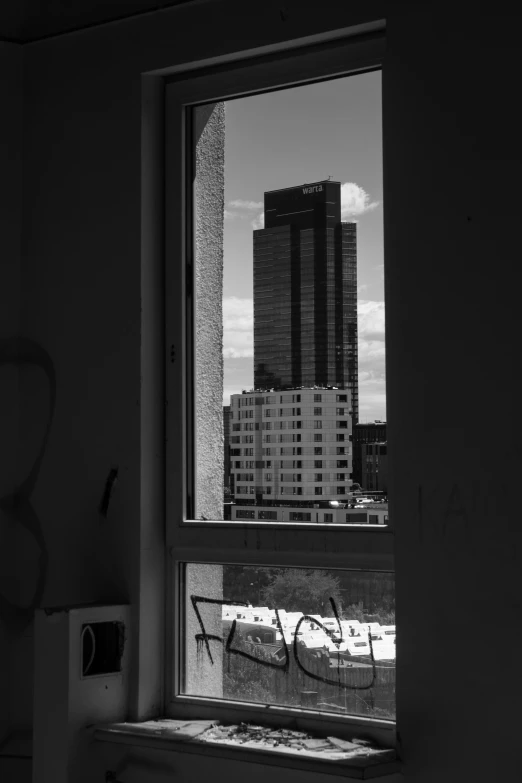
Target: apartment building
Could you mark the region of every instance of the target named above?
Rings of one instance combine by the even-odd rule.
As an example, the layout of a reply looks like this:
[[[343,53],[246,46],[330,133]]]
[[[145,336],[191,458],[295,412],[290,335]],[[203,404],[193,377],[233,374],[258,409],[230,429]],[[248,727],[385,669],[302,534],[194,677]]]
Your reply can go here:
[[[349,390],[313,388],[288,390],[283,392],[249,392],[231,395],[230,418],[230,469],[236,502],[248,500],[256,504],[277,504],[284,501],[339,500],[346,498],[352,479],[352,416],[351,399]]]

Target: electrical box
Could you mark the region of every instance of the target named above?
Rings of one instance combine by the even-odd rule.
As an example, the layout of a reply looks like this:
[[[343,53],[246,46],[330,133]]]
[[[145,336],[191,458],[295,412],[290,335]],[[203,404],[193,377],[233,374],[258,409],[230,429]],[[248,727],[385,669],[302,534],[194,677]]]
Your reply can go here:
[[[129,628],[130,608],[126,605],[99,605],[49,608],[36,610],[35,615],[34,710],[33,748],[33,783],[68,783],[75,779],[74,768],[80,757],[88,726],[98,723],[125,721],[128,717],[130,641]]]

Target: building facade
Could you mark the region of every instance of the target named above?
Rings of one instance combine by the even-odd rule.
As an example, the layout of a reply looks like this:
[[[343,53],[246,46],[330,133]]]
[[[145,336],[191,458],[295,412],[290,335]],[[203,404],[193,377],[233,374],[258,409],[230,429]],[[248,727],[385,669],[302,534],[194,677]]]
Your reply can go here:
[[[341,222],[341,191],[339,182],[326,181],[264,193],[265,228],[254,232],[254,388],[258,390],[280,390],[304,387],[335,387],[349,390],[354,422],[358,417],[357,340],[357,268],[356,223]]]
[[[386,440],[386,422],[378,421],[364,423],[358,423],[354,424],[353,433],[353,481],[361,485],[366,489],[371,489],[363,484],[363,468],[362,461],[363,445],[371,443],[384,443]]]
[[[387,442],[370,443],[362,444],[362,486],[367,490],[388,493],[387,468]]]
[[[295,389],[285,392],[249,392],[231,395],[230,418],[230,473],[236,504],[245,500],[260,505],[276,505],[285,502],[344,500],[348,494],[351,485],[352,463],[352,414],[350,390],[313,388],[309,389]]]
[[[230,489],[230,470],[229,447],[230,425],[230,405],[223,406],[223,425],[224,447],[224,489]]]

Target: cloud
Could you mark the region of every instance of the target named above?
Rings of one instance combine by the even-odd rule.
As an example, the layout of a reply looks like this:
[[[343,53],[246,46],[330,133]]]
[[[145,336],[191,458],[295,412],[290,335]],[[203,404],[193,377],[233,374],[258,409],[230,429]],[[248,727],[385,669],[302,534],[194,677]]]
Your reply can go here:
[[[254,230],[263,229],[264,227],[264,213],[262,212],[261,211],[251,223],[252,227]]]
[[[251,218],[252,213],[263,208],[263,203],[264,202],[240,199],[235,199],[228,202],[224,211],[224,217],[228,220],[233,220],[237,218],[242,219],[246,219]]]
[[[224,212],[224,219],[226,220],[230,220],[234,219],[238,217],[242,217],[241,213],[236,211],[225,209]]]
[[[228,202],[228,206],[235,208],[247,210],[258,210],[263,208],[263,202],[254,201],[248,200],[236,199]]]
[[[227,359],[234,359],[249,358],[253,356],[253,300],[249,298],[242,298],[231,296],[223,298],[223,317],[224,341],[223,356]]]
[[[358,372],[360,395],[360,406],[361,418],[367,417],[371,410],[377,410],[373,417],[381,418],[385,417],[385,341],[385,310],[383,301],[359,300],[358,305]]]
[[[376,201],[371,201],[370,196],[364,189],[355,183],[351,182],[346,182],[341,185],[341,218],[344,220],[351,217],[363,214],[376,208],[380,202]]]

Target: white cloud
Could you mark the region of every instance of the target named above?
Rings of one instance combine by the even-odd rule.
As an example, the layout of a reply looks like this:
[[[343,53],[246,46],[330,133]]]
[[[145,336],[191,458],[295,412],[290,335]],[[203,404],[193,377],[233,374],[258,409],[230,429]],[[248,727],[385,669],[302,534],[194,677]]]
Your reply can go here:
[[[264,227],[264,213],[262,212],[261,211],[251,223],[252,227],[254,230],[263,229]]]
[[[253,358],[253,348],[238,349],[230,347],[223,349],[223,357],[226,359],[230,359]]]
[[[224,209],[224,219],[226,220],[230,220],[234,219],[238,217],[242,217],[241,213],[233,210]]]
[[[242,298],[232,296],[223,298],[223,315],[224,343],[223,356],[227,359],[249,358],[253,356],[253,300],[249,298]]]
[[[258,210],[263,208],[263,202],[253,201],[249,200],[235,199],[228,202],[228,206],[235,208],[243,209],[248,210]]]
[[[357,309],[358,311],[358,327],[359,339],[367,342],[376,341],[384,342],[385,334],[385,308],[384,301],[359,300]]]
[[[385,345],[384,341],[385,319],[384,301],[359,300],[358,305],[358,369],[360,404],[359,416],[362,421],[378,418],[386,420],[385,363]]]
[[[371,201],[370,196],[364,189],[355,183],[351,182],[346,182],[341,185],[341,218],[344,220],[351,217],[363,214],[374,209],[379,205],[378,201]]]

